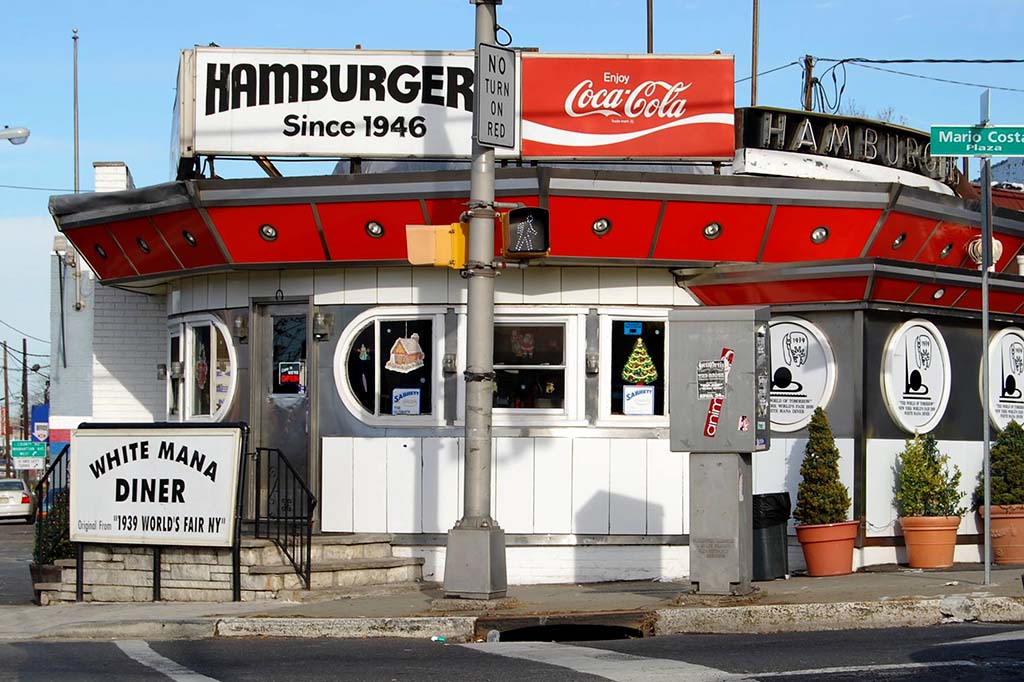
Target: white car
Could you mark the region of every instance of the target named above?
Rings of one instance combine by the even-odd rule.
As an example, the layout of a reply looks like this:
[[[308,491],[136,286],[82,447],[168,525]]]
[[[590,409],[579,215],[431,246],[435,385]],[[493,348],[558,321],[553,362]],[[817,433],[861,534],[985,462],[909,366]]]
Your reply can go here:
[[[0,518],[21,518],[27,523],[33,523],[35,519],[35,504],[34,497],[25,482],[19,479],[0,479]]]

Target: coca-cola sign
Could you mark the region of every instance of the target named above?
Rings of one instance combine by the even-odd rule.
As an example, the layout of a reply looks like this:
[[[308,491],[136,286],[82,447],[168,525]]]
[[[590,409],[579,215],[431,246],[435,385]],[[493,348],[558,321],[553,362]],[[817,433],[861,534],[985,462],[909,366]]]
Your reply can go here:
[[[662,56],[573,56],[530,54],[523,54],[522,131],[522,155],[527,157],[732,159],[734,151],[733,57],[717,55],[698,57]]]

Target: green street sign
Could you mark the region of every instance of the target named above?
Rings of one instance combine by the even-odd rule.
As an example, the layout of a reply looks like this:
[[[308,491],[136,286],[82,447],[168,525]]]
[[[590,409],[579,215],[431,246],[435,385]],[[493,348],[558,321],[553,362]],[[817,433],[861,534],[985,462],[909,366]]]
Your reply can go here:
[[[1024,126],[983,126],[943,125],[931,127],[930,156],[935,157],[991,156],[1024,156]]]
[[[31,458],[46,457],[46,443],[36,442],[25,440],[13,440],[11,443],[11,456],[14,458]]]

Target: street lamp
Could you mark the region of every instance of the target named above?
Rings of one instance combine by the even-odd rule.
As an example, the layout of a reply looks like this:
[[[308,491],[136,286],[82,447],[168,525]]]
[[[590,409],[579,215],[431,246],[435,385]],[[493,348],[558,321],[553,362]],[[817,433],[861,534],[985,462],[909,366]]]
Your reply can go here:
[[[24,144],[28,139],[30,135],[30,129],[23,127],[16,127],[12,128],[5,125],[3,129],[0,132],[0,139],[7,139],[11,144],[18,145]]]

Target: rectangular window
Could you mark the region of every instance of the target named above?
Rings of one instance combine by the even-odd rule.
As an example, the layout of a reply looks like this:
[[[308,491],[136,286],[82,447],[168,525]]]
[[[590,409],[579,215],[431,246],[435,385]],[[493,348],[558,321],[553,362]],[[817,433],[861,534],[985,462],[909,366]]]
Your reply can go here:
[[[275,315],[272,319],[272,333],[273,393],[278,395],[285,394],[301,394],[306,392],[307,315]]]
[[[665,414],[665,321],[631,320],[612,319],[611,324],[610,410],[613,415],[648,416],[661,416]]]
[[[180,417],[179,413],[181,402],[182,381],[184,373],[181,350],[181,338],[179,334],[175,334],[170,337],[170,346],[168,372],[169,385],[168,406],[168,415],[172,417]]]
[[[388,320],[382,319],[377,321],[379,333],[378,340],[379,411],[379,415],[428,415],[432,413],[432,381],[435,356],[433,345],[433,323],[431,319]]]
[[[494,332],[494,353],[495,391],[492,405],[496,408],[565,410],[565,344],[566,334],[565,325],[561,323],[536,324],[526,323],[497,323]]]
[[[192,404],[191,415],[196,416],[207,416],[211,414],[210,368],[212,347],[211,342],[211,327],[207,325],[192,327]]]

